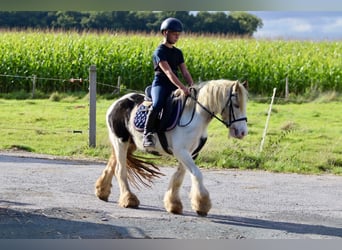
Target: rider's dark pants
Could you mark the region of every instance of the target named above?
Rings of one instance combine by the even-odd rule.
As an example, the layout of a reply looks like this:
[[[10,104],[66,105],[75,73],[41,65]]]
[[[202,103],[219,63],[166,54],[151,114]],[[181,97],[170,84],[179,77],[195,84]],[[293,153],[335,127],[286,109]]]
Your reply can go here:
[[[156,109],[156,112],[160,112],[164,106],[168,97],[169,97],[174,89],[164,86],[156,85],[153,84],[152,87],[151,91],[152,101],[152,106],[155,111]]]

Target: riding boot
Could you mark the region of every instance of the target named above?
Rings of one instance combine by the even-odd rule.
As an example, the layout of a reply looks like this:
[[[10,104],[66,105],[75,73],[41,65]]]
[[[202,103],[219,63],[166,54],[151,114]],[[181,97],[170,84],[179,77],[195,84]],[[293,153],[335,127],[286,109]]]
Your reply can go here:
[[[158,112],[151,107],[150,108],[147,115],[144,129],[144,133],[143,146],[146,147],[151,147],[155,146],[155,143],[153,134],[155,130],[155,126],[156,120],[158,116]]]

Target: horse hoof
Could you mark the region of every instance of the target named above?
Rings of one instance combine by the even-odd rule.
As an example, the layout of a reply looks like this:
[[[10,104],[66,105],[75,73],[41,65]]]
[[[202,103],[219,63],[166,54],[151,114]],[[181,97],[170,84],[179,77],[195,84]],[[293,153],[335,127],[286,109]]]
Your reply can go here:
[[[171,209],[169,212],[173,214],[179,215],[183,214],[183,210],[181,209]]]
[[[108,202],[108,197],[102,197],[98,196],[99,199],[103,201]]]
[[[205,217],[209,214],[206,212],[200,211],[196,211],[198,215],[202,217]]]
[[[131,195],[124,196],[119,200],[119,204],[121,207],[128,208],[138,208],[140,204],[139,200],[138,199],[134,194],[129,194]]]
[[[138,209],[139,207],[139,203],[137,203],[133,202],[135,203],[122,204],[121,207],[125,208]]]
[[[181,202],[179,201],[181,200],[177,200],[172,203],[168,202],[168,201],[166,198],[164,201],[164,205],[167,212],[174,214],[179,214],[177,215],[183,214],[183,206]]]
[[[101,194],[101,192],[97,190],[95,190],[95,194],[99,199],[103,201],[108,202],[108,199],[109,195]]]

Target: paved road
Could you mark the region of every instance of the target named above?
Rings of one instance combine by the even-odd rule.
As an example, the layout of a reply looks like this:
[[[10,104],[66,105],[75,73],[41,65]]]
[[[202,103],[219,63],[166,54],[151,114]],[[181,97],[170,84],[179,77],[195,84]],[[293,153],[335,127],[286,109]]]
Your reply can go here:
[[[28,154],[4,153],[0,154],[0,238],[33,238],[37,239],[76,238],[143,238],[210,239],[303,239],[342,238],[342,177],[330,175],[311,176],[292,174],[277,174],[259,171],[214,170],[216,171],[203,170],[205,183],[211,195],[213,208],[207,217],[199,217],[191,209],[188,194],[190,190],[190,178],[188,173],[182,190],[182,197],[184,208],[184,215],[173,215],[164,211],[162,199],[170,177],[174,170],[170,167],[163,167],[162,172],[167,175],[157,180],[151,189],[134,190],[141,202],[140,209],[126,209],[118,207],[117,202],[118,196],[116,179],[113,183],[112,195],[107,203],[96,198],[94,194],[94,183],[103,170],[105,163],[66,160]]]

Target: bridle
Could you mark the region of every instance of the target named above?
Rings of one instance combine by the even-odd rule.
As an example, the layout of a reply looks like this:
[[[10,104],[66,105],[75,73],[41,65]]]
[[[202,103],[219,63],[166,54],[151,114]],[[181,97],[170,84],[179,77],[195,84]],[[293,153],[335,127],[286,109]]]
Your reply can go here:
[[[227,122],[220,118],[214,113],[212,112],[206,107],[197,100],[197,98],[191,95],[190,96],[199,106],[211,115],[211,117],[213,117],[222,123],[228,128],[234,123],[237,122],[242,121],[246,121],[247,123],[247,117],[243,117],[236,119],[233,106],[232,97],[237,95],[232,93],[233,91],[233,85],[230,89],[229,95],[226,103],[221,113],[221,115],[228,106],[229,112],[229,117],[228,122]]]

